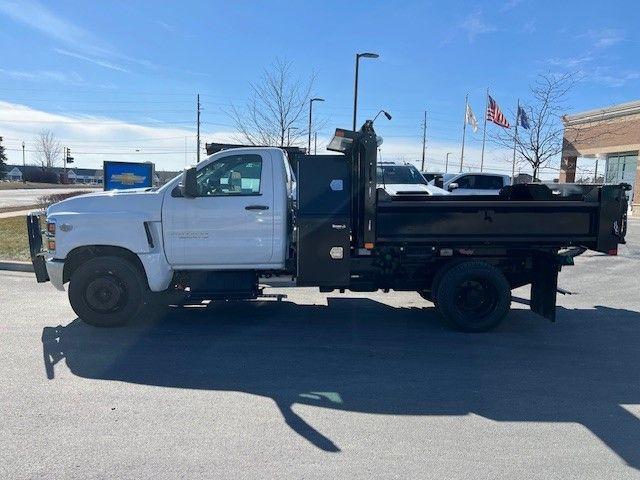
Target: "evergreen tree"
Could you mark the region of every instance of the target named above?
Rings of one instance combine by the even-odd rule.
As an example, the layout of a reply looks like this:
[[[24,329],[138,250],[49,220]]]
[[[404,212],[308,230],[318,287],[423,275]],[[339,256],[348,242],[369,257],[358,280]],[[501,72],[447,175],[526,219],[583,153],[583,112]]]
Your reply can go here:
[[[3,179],[6,173],[7,168],[6,167],[7,158],[5,152],[4,147],[2,144],[3,137],[0,137],[0,179]]]

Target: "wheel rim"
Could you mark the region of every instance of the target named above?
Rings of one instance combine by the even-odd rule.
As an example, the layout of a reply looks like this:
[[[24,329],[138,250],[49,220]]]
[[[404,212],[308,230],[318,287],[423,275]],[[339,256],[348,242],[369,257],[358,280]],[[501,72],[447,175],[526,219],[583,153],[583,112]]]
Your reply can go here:
[[[492,313],[498,302],[498,294],[497,290],[493,284],[485,279],[478,278],[466,280],[460,283],[456,289],[455,302],[455,307],[461,315],[470,319],[481,319]]]
[[[85,300],[89,308],[99,313],[113,313],[121,310],[126,303],[126,289],[122,281],[117,277],[109,273],[104,273],[93,279],[87,286],[84,293]]]

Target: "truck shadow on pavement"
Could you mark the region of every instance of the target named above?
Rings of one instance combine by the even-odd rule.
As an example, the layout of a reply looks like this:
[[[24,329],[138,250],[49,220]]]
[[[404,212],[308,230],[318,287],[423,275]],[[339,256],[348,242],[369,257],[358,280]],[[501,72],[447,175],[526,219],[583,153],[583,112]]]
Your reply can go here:
[[[298,305],[287,302],[255,302],[216,305],[207,309],[177,308],[163,320],[114,329],[93,328],[77,319],[65,326],[44,328],[42,338],[46,375],[54,380],[56,364],[64,359],[72,374],[82,377],[167,387],[245,392],[274,399],[288,426],[321,450],[337,453],[339,446],[306,422],[291,407],[296,404],[375,414],[408,415],[466,415],[472,413],[500,422],[573,422],[584,425],[632,467],[640,468],[640,420],[623,406],[640,403],[640,312],[598,306],[590,310],[558,309],[558,323],[552,324],[524,310],[514,310],[500,329],[489,334],[464,334],[442,327],[433,308],[394,308],[367,298],[328,298],[328,305]]]

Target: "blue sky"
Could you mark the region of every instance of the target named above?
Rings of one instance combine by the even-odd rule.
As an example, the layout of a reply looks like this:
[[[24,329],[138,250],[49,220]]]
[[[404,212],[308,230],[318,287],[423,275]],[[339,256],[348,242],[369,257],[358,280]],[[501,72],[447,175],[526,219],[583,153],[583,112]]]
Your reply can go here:
[[[47,127],[74,151],[78,166],[99,166],[104,159],[154,161],[161,169],[180,169],[194,160],[194,94],[203,95],[203,140],[232,140],[233,128],[224,106],[244,104],[249,92],[249,84],[278,57],[292,62],[296,73],[303,77],[316,73],[314,94],[327,99],[314,110],[327,126],[318,135],[323,146],[334,127],[351,125],[354,53],[358,51],[377,51],[381,58],[361,62],[360,121],[383,107],[393,114],[392,122],[379,121],[378,132],[383,135],[382,157],[412,160],[420,157],[422,110],[428,109],[428,165],[441,170],[446,151],[458,159],[465,93],[480,120],[484,107],[484,91],[488,87],[507,115],[519,97],[526,101],[529,85],[541,72],[579,72],[583,79],[572,92],[569,101],[572,112],[637,99],[640,85],[638,7],[635,1],[598,2],[517,0],[461,2],[401,1],[389,2],[245,2],[69,1],[45,2],[0,0],[0,136],[4,136],[10,160],[21,164],[21,142],[25,141],[29,150],[38,131]],[[496,171],[509,171],[504,151],[488,146],[486,163]],[[467,148],[469,164],[478,164],[482,131],[470,135]]]

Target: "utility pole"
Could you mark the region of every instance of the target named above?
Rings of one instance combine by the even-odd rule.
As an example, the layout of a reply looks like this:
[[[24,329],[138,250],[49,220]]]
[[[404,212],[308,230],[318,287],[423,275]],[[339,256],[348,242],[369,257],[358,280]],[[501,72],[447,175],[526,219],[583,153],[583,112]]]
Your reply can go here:
[[[324,102],[325,100],[323,98],[315,97],[310,99],[309,106],[309,111],[308,132],[308,147],[307,151],[310,155],[311,149],[311,141],[312,121],[312,112],[313,102],[316,101]]]
[[[425,172],[425,162],[426,140],[426,120],[427,113],[425,109],[424,113],[423,130],[422,152],[422,159],[421,172]]]
[[[514,136],[513,156],[512,163],[512,186],[515,182],[515,174],[516,156],[516,152],[518,137],[518,126],[520,118],[519,117],[520,109],[519,102],[519,98],[517,102],[516,118]]]
[[[448,170],[449,156],[451,153],[452,152],[448,152],[446,153],[445,168],[445,173],[448,173]]]
[[[314,155],[318,154],[317,153],[317,132],[314,132]]]
[[[484,155],[485,150],[486,134],[487,120],[487,116],[489,97],[489,90],[487,86],[486,95],[486,104],[484,114],[484,121],[483,138],[481,154],[480,170],[482,173],[483,169]]]
[[[201,114],[200,105],[200,96],[201,95],[197,94],[197,163],[201,162],[200,161],[200,112]]]
[[[25,162],[25,143],[23,140],[22,145],[22,151],[23,167],[26,165]]]

